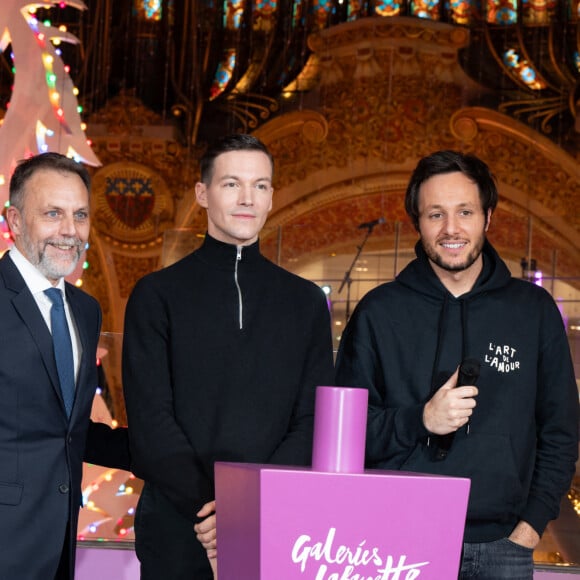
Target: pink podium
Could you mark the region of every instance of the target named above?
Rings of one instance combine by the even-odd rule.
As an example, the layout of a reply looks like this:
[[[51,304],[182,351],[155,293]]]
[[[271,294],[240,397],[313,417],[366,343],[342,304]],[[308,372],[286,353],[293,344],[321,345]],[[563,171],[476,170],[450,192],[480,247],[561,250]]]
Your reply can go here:
[[[363,470],[367,390],[320,386],[317,391],[313,454],[313,469],[237,463],[217,463],[215,467],[218,520],[218,572],[220,580],[410,580],[416,579],[449,580],[457,577],[469,490],[469,480],[411,473]]]

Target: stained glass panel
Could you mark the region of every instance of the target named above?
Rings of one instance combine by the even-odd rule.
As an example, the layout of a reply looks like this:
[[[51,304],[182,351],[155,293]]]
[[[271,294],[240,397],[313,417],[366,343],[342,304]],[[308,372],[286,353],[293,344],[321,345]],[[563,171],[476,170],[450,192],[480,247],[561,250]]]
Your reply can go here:
[[[134,0],[134,8],[138,18],[151,21],[160,21],[162,17],[162,0]]]
[[[275,22],[274,16],[277,10],[278,0],[257,0],[254,2],[253,19],[253,29],[267,31],[271,30]]]
[[[539,76],[531,64],[525,59],[520,57],[515,49],[508,49],[503,56],[503,62],[508,68],[511,74],[519,80],[524,82],[529,87],[534,90],[540,90],[545,88],[546,84]]]
[[[375,12],[377,15],[387,17],[400,15],[401,11],[402,0],[376,0],[375,5]]]
[[[354,21],[362,17],[363,17],[363,2],[360,0],[348,0],[347,13],[347,21]]]
[[[229,49],[224,51],[224,56],[222,61],[218,67],[210,92],[210,100],[212,100],[219,96],[225,89],[231,78],[235,67],[236,59],[236,49]]]
[[[411,0],[410,7],[411,15],[421,18],[432,20],[439,20],[440,16],[440,5],[439,0]]]
[[[292,27],[296,27],[304,24],[303,19],[303,0],[294,0],[292,8]]]
[[[517,0],[487,0],[487,23],[508,25],[517,23]]]
[[[225,28],[232,30],[240,29],[246,0],[224,0],[224,24]]]
[[[447,8],[451,21],[456,24],[467,25],[473,20],[475,9],[474,0],[448,0]]]
[[[315,21],[317,26],[321,28],[325,26],[328,20],[328,17],[332,11],[333,7],[333,3],[332,0],[313,0],[312,5],[312,12],[315,17]]]

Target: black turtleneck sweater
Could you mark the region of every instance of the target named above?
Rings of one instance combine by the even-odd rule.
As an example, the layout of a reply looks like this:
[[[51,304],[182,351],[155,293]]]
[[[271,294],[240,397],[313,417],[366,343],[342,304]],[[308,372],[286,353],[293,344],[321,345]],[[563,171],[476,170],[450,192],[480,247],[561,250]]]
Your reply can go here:
[[[358,305],[343,335],[337,360],[336,384],[368,388],[369,402],[366,456],[367,466],[466,477],[472,479],[464,541],[485,542],[508,536],[520,519],[527,521],[541,535],[548,521],[557,516],[561,497],[568,489],[577,458],[578,398],[570,352],[561,316],[549,293],[532,283],[512,278],[508,268],[487,241],[483,250],[484,268],[471,291],[454,298],[437,278],[420,243],[416,246],[417,259],[410,263],[393,282],[382,285],[367,294]],[[428,445],[433,439],[422,424],[423,406],[466,357],[477,358],[481,364],[476,405],[467,429],[458,430],[446,460],[437,461]]]
[[[193,521],[200,506],[214,498],[214,461],[228,461],[305,465],[309,463],[311,454],[315,386],[333,383],[333,366],[329,314],[324,294],[317,286],[276,266],[260,254],[259,243],[238,247],[220,242],[207,235],[201,248],[170,267],[147,275],[137,283],[127,305],[124,334],[123,375],[134,473],[162,492],[180,513]]]

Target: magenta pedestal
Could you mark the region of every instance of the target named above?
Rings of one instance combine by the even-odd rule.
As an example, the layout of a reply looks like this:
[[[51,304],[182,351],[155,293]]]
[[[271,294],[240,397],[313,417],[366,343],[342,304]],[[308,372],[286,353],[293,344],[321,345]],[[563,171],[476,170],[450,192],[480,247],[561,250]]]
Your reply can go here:
[[[304,469],[232,463],[216,463],[216,497],[218,520],[218,567],[220,580],[395,580],[450,580],[457,577],[470,480],[394,472],[366,471],[360,474],[326,473]]]
[[[215,466],[219,580],[415,580],[450,580],[457,577],[470,482],[465,479],[396,472],[363,471],[368,391],[360,389],[341,387],[317,387],[312,469],[218,462]]]
[[[105,542],[99,547],[92,546],[87,546],[85,542],[77,542],[76,559],[75,580],[101,580],[105,579],[124,580],[138,580],[140,576],[140,566],[133,548],[129,549],[118,549]]]

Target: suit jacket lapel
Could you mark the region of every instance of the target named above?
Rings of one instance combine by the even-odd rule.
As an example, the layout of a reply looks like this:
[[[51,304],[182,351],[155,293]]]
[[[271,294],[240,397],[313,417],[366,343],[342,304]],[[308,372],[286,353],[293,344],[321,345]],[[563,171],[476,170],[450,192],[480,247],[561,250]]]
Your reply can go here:
[[[76,382],[76,389],[75,400],[72,411],[71,420],[75,417],[75,412],[79,407],[82,398],[87,396],[94,397],[94,391],[86,388],[89,373],[92,367],[96,364],[96,360],[89,360],[89,357],[94,355],[94,347],[90,346],[94,338],[89,333],[89,324],[86,318],[86,313],[80,304],[75,293],[76,288],[67,285],[66,295],[78,334],[81,347],[79,371]],[[95,389],[98,385],[94,385]]]
[[[52,337],[35,300],[12,260],[6,254],[0,261],[0,274],[4,280],[6,288],[14,293],[12,303],[16,311],[28,329],[39,350],[47,373],[53,388],[62,405],[63,414],[66,419],[66,413],[63,402],[53,349]]]

